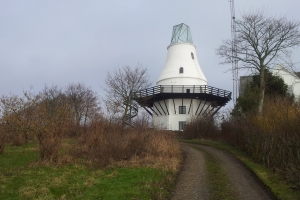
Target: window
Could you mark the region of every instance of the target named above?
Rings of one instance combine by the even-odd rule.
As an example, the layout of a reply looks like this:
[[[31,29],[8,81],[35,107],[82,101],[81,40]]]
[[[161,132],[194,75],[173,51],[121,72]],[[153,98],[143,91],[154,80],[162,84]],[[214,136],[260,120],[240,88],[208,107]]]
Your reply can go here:
[[[179,121],[179,130],[183,130],[185,126],[186,122],[184,121]]]
[[[186,114],[186,106],[179,106],[179,114]]]
[[[190,89],[186,89],[186,93],[190,93]]]
[[[182,74],[183,72],[183,67],[180,67],[179,69],[179,73]]]
[[[192,59],[194,59],[194,55],[191,51],[191,55]]]

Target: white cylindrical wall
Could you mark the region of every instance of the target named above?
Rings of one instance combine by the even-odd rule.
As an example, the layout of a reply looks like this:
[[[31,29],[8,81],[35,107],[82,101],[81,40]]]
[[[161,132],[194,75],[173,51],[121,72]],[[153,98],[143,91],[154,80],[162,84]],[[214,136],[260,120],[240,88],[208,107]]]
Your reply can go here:
[[[211,110],[210,102],[202,101],[198,99],[173,99],[167,99],[166,101],[162,100],[158,102],[155,102],[153,107],[154,111],[153,116],[153,123],[154,127],[156,127],[169,130],[179,130],[179,123],[180,121],[184,122],[188,122],[192,117],[194,117],[198,116],[201,111],[202,115],[205,111],[207,112]],[[186,110],[185,114],[179,114],[179,106],[185,106]],[[157,113],[158,115],[154,114]],[[175,109],[174,107],[175,104]]]
[[[207,85],[207,81],[199,65],[196,53],[196,49],[194,45],[189,43],[176,43],[168,46],[168,52],[166,62],[163,70],[157,82],[157,85]],[[181,66],[183,69],[183,73],[180,73]]]

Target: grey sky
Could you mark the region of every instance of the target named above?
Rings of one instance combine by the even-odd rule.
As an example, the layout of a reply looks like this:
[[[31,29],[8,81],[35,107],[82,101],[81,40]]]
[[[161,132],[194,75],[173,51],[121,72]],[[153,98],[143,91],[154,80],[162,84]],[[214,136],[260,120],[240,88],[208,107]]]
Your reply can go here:
[[[105,95],[103,89],[106,72],[127,65],[134,67],[139,63],[148,68],[154,86],[164,66],[167,53],[167,47],[170,43],[173,26],[181,23],[185,23],[190,26],[193,41],[197,48],[197,54],[200,65],[207,79],[210,86],[232,91],[231,73],[224,73],[231,65],[218,65],[221,60],[215,53],[215,49],[221,44],[223,39],[230,39],[230,3],[226,0],[125,0],[98,1],[90,0],[0,0],[0,95],[7,95],[11,93],[21,95],[23,90],[28,90],[32,86],[36,92],[46,85],[57,85],[63,87],[71,83],[82,83],[89,86],[101,96]],[[235,0],[235,6],[237,19],[243,12],[254,11],[262,8],[271,16],[286,16],[290,19],[300,20],[300,0]],[[299,50],[294,52],[294,61],[300,61]]]

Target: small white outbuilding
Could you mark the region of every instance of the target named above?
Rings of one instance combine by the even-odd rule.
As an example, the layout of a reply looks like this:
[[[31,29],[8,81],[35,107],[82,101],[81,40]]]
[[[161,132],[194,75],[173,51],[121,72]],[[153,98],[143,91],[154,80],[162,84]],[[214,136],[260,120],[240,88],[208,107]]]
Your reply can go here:
[[[296,99],[300,99],[300,76],[299,78],[300,72],[293,72],[290,68],[290,70],[284,66],[282,65],[277,65],[276,67],[271,70],[273,71],[271,71],[273,75],[281,77],[288,88],[288,93],[295,96]],[[245,88],[247,84],[247,83],[252,82],[252,80],[253,76],[242,76],[240,77],[239,92],[239,96],[244,95]]]
[[[288,86],[288,90],[289,94],[293,94],[297,100],[298,99],[300,98],[300,82],[299,73],[295,72],[295,73],[288,69],[282,65],[277,65],[272,71],[273,75],[275,75],[281,77],[284,81],[284,83]]]

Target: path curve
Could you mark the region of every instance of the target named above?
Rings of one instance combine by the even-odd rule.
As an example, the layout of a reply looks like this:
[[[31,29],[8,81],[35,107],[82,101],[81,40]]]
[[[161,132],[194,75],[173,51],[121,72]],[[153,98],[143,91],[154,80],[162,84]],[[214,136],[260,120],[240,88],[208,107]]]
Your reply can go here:
[[[234,187],[238,194],[240,199],[247,200],[264,200],[275,199],[274,196],[270,192],[256,176],[252,172],[247,169],[243,163],[231,154],[213,147],[204,145],[196,144],[191,144],[183,143],[182,146],[184,152],[186,156],[184,166],[178,177],[177,183],[172,198],[173,200],[182,199],[209,199],[208,195],[207,180],[207,173],[205,167],[205,162],[203,152],[192,147],[199,148],[204,151],[212,155],[222,165],[229,177]],[[191,196],[186,196],[188,192]]]

